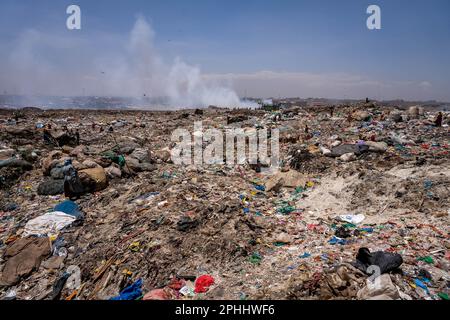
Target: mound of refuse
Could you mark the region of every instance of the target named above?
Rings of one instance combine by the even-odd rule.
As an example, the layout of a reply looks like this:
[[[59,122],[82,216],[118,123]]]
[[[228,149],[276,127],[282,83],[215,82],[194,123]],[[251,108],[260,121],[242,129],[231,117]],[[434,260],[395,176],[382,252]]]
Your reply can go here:
[[[450,253],[448,220],[450,191],[449,114],[420,106],[400,109],[375,103],[356,102],[339,106],[309,107],[264,108],[260,110],[237,110],[214,108],[159,112],[132,110],[56,110],[43,112],[28,108],[16,121],[12,110],[0,111],[0,300],[122,300],[281,299],[448,300],[450,275]],[[234,143],[228,150],[238,150],[238,138],[226,139],[230,130],[241,129],[251,141],[262,130],[271,139],[279,129],[279,150],[273,149],[252,161],[246,158],[230,163],[229,154],[219,155],[212,163],[178,162],[173,157],[179,143],[171,135],[181,129],[192,139],[182,153],[203,159],[212,145],[205,132],[222,132],[224,142]],[[194,122],[202,120],[202,129],[194,128]],[[264,161],[270,156],[277,160],[271,165]]]

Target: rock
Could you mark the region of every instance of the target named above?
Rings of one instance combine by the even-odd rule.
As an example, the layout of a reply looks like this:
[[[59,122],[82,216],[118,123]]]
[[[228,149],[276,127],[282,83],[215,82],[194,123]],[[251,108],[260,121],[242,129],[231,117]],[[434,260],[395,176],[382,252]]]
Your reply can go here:
[[[107,175],[110,179],[121,178],[122,174],[121,170],[119,166],[115,164],[112,164],[111,166],[105,169],[105,171]]]
[[[62,152],[66,154],[70,154],[74,148],[71,147],[67,145],[64,145],[62,148]]]
[[[95,163],[104,168],[106,168],[110,166],[113,162],[111,159],[103,158],[104,157],[99,157],[94,159]]]
[[[0,160],[6,160],[10,158],[14,155],[15,151],[12,149],[1,149],[0,152]]]
[[[158,168],[153,164],[147,163],[140,163],[140,170],[143,172],[149,172],[154,171]]]
[[[0,169],[3,168],[19,168],[23,171],[27,171],[32,169],[33,167],[33,165],[27,161],[13,158],[5,160],[0,160]]]
[[[398,290],[392,282],[391,278],[389,274],[384,274],[376,278],[374,281],[367,279],[366,282],[366,286],[357,292],[357,298],[360,300],[374,300],[395,299],[399,299],[400,297]]]
[[[33,129],[21,127],[13,127],[9,128],[8,126],[5,131],[8,135],[13,137],[17,139],[18,138],[22,138],[29,141],[34,139],[41,134],[37,131]]]
[[[124,120],[115,120],[111,122],[111,124],[118,128],[120,128],[128,125],[128,122]]]
[[[82,165],[87,168],[91,168],[102,167],[99,164],[92,160],[88,159],[84,161],[83,160]]]
[[[327,156],[331,154],[331,150],[328,149],[324,147],[320,147],[320,149],[323,155]]]
[[[82,156],[85,152],[86,151],[86,147],[84,145],[80,145],[76,147],[70,152],[70,156],[74,157],[78,157]]]
[[[125,168],[126,169],[130,169],[135,172],[141,172],[152,171],[156,170],[156,166],[152,164],[148,163],[140,163],[137,159],[127,156],[125,158],[126,163]]]
[[[283,178],[279,177],[273,177],[268,181],[267,181],[265,185],[266,191],[270,192],[271,191],[278,193],[283,186],[284,185],[284,181]]]
[[[331,145],[331,147],[336,147],[342,144],[342,142],[338,140],[334,141]]]
[[[358,121],[369,121],[371,117],[370,113],[369,113],[365,111],[358,111],[354,113],[353,113],[352,117]]]
[[[54,179],[64,179],[63,165],[58,165],[53,168],[52,168],[50,172],[50,176]]]
[[[136,142],[130,141],[126,141],[128,142],[124,142],[120,143],[119,148],[119,154],[129,155],[136,149],[140,147]]]
[[[357,156],[353,153],[346,153],[339,157],[340,160],[344,162],[349,162],[357,160]]]
[[[133,158],[129,156],[125,156],[125,167],[126,167],[136,172],[139,172],[140,170],[140,163],[138,159]]]
[[[59,270],[64,261],[65,257],[63,256],[53,256],[48,259],[42,262],[42,267],[44,267],[46,269],[52,269]]]
[[[136,159],[140,161],[138,162],[150,162],[151,160],[150,151],[146,149],[138,148],[132,152],[130,156]]]
[[[299,172],[294,170],[289,170],[291,171],[281,173],[280,175],[281,175],[284,181],[284,186],[287,187],[294,188],[298,187],[302,187],[306,184],[308,180],[304,175]]]
[[[265,185],[267,191],[273,191],[278,192],[281,187],[286,187],[290,188],[303,187],[307,183],[308,179],[302,174],[295,170],[291,170],[286,172],[278,172],[267,181]]]
[[[78,171],[86,169],[88,169],[88,168],[78,161],[77,160],[73,160],[72,163],[73,167]]]
[[[169,150],[165,149],[163,149],[155,152],[155,155],[157,159],[159,159],[164,162],[168,162],[171,158],[171,154]]]
[[[64,180],[57,180],[49,179],[47,180],[46,180],[40,184],[39,185],[37,191],[39,195],[56,195],[63,194],[64,192]]]
[[[359,155],[369,150],[369,148],[367,145],[357,144],[345,144],[332,148],[330,156],[333,157],[340,157],[345,154],[350,153],[352,153],[356,155]]]
[[[384,142],[380,142],[366,141],[365,144],[369,147],[369,151],[382,153],[387,151],[388,147],[388,144]]]
[[[104,189],[108,186],[108,182],[107,177],[105,171],[102,167],[97,167],[95,168],[87,169],[79,171],[79,177],[81,182],[83,186],[87,192],[93,192],[100,191]]]
[[[50,172],[52,168],[58,164],[59,164],[60,161],[58,160],[62,157],[62,153],[59,151],[52,151],[47,157],[43,159],[42,163],[42,167],[43,171],[46,176],[50,175]]]

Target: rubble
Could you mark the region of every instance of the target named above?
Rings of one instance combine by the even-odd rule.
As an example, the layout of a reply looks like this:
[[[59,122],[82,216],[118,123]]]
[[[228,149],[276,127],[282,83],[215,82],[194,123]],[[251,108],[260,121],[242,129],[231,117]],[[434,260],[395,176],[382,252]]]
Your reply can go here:
[[[10,121],[14,111],[2,110],[0,117],[0,299],[63,299],[68,300],[117,299],[172,300],[227,299],[448,299],[450,275],[449,213],[450,177],[448,112],[440,113],[420,107],[405,110],[369,103],[335,106],[332,114],[307,107],[279,110],[235,110],[215,108],[164,112],[64,110],[46,111],[26,110],[19,122]],[[193,132],[193,120],[202,120],[203,130],[240,128],[253,133],[257,128],[280,129],[280,162],[275,171],[261,163],[235,165],[219,164],[200,166],[174,164],[171,160],[172,132],[180,127]],[[373,287],[369,266],[379,266],[381,287]]]
[[[373,281],[368,279],[366,282],[367,283],[365,287],[358,291],[357,295],[358,299],[363,300],[393,300],[400,299],[400,295],[397,289],[392,282],[391,277],[387,274],[385,274]],[[374,282],[378,280],[378,283]]]

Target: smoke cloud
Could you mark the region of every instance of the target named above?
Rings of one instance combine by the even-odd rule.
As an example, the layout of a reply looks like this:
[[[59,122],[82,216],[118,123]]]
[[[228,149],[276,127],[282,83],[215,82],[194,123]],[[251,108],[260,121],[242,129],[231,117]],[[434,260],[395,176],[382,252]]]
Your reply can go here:
[[[128,84],[129,90],[133,92],[134,96],[144,93],[148,96],[155,97],[168,97],[170,105],[185,107],[217,105],[215,106],[244,106],[250,104],[242,102],[238,96],[231,88],[220,86],[216,83],[204,79],[201,74],[199,67],[189,65],[177,57],[171,66],[165,64],[154,45],[154,40],[155,34],[148,22],[143,18],[138,18],[131,33],[128,49],[128,59],[125,60],[125,65],[120,65],[111,69],[112,73],[113,86],[122,86],[126,79],[134,79],[134,82]]]
[[[155,32],[145,18],[138,17],[128,37],[122,41],[113,37],[109,39],[98,39],[99,43],[105,42],[104,48],[82,37],[68,37],[45,34],[35,30],[28,30],[15,42],[8,58],[9,63],[4,66],[4,76],[0,76],[0,84],[9,83],[5,87],[15,93],[24,94],[56,95],[60,96],[95,95],[155,98],[172,107],[178,108],[215,106],[230,107],[254,107],[254,103],[241,101],[236,92],[222,81],[203,77],[198,66],[191,66],[178,57],[172,62],[165,61],[155,46]]]

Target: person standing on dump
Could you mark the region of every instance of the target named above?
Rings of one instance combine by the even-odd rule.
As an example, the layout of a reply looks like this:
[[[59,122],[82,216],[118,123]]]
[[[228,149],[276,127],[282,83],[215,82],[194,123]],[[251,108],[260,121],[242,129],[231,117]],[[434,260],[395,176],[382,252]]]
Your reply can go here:
[[[435,120],[435,126],[440,127],[442,126],[443,116],[442,112],[439,112]]]

